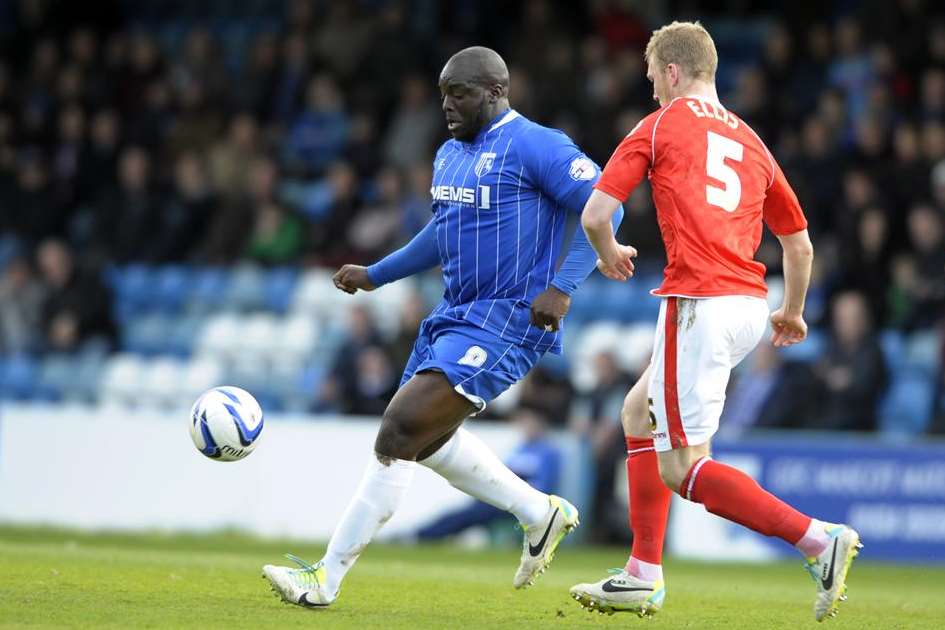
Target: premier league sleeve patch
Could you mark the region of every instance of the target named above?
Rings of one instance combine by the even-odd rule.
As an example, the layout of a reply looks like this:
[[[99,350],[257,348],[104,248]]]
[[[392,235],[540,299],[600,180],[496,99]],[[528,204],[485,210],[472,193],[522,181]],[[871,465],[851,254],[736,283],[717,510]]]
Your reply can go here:
[[[597,174],[597,167],[593,161],[585,156],[581,156],[573,160],[570,165],[569,172],[570,177],[576,181],[589,180],[593,179]]]

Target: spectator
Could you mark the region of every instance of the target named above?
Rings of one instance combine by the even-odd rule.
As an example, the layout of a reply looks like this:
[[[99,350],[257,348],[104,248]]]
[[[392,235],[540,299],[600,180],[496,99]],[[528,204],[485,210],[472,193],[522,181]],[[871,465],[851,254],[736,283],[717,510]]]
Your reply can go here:
[[[97,201],[114,184],[117,167],[120,138],[119,122],[117,114],[114,110],[104,109],[96,112],[91,121],[90,140],[81,155],[78,174],[79,198],[83,201]]]
[[[421,295],[416,292],[411,292],[405,301],[400,316],[400,326],[396,335],[391,344],[391,355],[395,369],[403,369],[406,365],[412,352],[417,338],[420,325],[427,314],[427,306]]]
[[[356,356],[356,369],[353,382],[345,399],[346,403],[342,410],[351,414],[377,416],[382,415],[399,384],[399,375],[394,369],[388,356],[380,346],[371,345],[361,349]]]
[[[206,230],[217,204],[211,191],[204,165],[196,153],[188,152],[181,155],[175,164],[173,189],[163,205],[163,210],[160,214],[156,233],[152,237],[154,241],[153,247],[155,260],[162,262],[182,262],[192,257]]]
[[[209,169],[212,185],[217,194],[228,199],[239,197],[245,190],[245,185],[248,179],[251,166],[258,152],[260,143],[258,126],[253,116],[247,113],[241,113],[234,116],[231,120],[226,138],[216,143],[210,151],[209,162]]]
[[[356,216],[361,203],[358,178],[354,170],[347,162],[335,162],[329,169],[323,181],[314,188],[315,194],[307,203],[306,209],[311,217],[313,211],[318,211],[316,222],[311,225],[311,242],[317,259],[327,266],[336,266],[352,260],[351,248],[347,241],[349,226]]]
[[[861,291],[868,301],[871,313],[872,321],[881,322],[885,320],[890,274],[889,258],[890,248],[889,229],[886,211],[880,208],[870,207],[859,214],[859,221],[855,233],[847,235],[842,246],[842,286]]]
[[[302,249],[303,239],[303,229],[299,218],[275,203],[267,203],[256,208],[254,223],[245,254],[246,259],[265,265],[285,265],[296,261]]]
[[[0,279],[0,355],[39,350],[41,346],[41,317],[45,294],[42,284],[37,280],[28,260],[20,256],[16,256],[6,264]]]
[[[328,74],[319,74],[312,78],[308,86],[306,96],[306,108],[294,121],[287,135],[285,154],[286,165],[291,170],[311,174],[318,174],[330,163],[340,157],[349,133],[349,119],[343,108],[342,96],[335,81]]]
[[[384,143],[384,151],[387,162],[402,169],[421,161],[428,161],[432,158],[435,141],[443,135],[443,115],[431,93],[428,80],[418,75],[405,77],[401,85],[401,99],[388,128]]]
[[[114,339],[114,328],[110,313],[111,296],[105,286],[92,275],[82,273],[76,268],[72,252],[64,242],[57,240],[46,240],[37,248],[37,260],[47,292],[42,308],[42,326],[47,347],[54,351],[69,352],[79,349],[85,342],[98,338],[110,341]]]
[[[99,204],[94,236],[111,260],[124,263],[134,260],[143,261],[154,261],[157,252],[154,247],[154,236],[159,230],[159,201],[151,180],[151,165],[149,156],[143,148],[132,146],[122,151],[118,165],[118,185],[105,195]]]
[[[383,347],[382,341],[371,315],[364,307],[356,306],[348,310],[346,338],[337,350],[335,363],[320,395],[322,405],[332,405],[344,409],[357,397],[359,361],[363,351],[369,348]],[[376,356],[366,360],[375,364],[371,368],[379,367]]]
[[[571,406],[574,396],[574,388],[566,373],[554,370],[549,366],[540,363],[530,371],[522,382],[519,402],[522,406],[526,406],[540,411],[547,416],[549,424],[558,427],[566,426],[569,419]]]
[[[60,112],[58,120],[58,134],[57,143],[53,153],[51,166],[52,176],[52,189],[53,203],[58,207],[68,208],[75,205],[78,195],[78,182],[79,166],[84,143],[85,129],[85,115],[83,110],[76,105],[70,105]]]
[[[359,259],[370,261],[376,260],[395,248],[401,242],[405,211],[402,179],[399,172],[391,166],[381,171],[376,180],[376,201],[361,210],[351,223],[347,233],[347,240],[356,252]]]
[[[206,243],[200,250],[208,263],[224,264],[236,262],[247,250],[248,240],[250,232],[249,226],[255,226],[260,208],[278,204],[276,197],[276,187],[279,175],[277,163],[269,157],[256,156],[251,163],[245,188],[238,195],[230,197],[216,215],[210,227]]]
[[[593,359],[596,386],[587,396],[590,424],[587,429],[595,465],[595,480],[593,503],[593,522],[592,540],[601,543],[618,541],[625,539],[626,514],[620,504],[614,502],[617,469],[626,459],[627,451],[620,417],[624,399],[630,386],[635,379],[621,369],[612,353],[607,351],[597,354]]]
[[[67,222],[67,214],[65,208],[56,204],[50,185],[47,166],[39,153],[35,151],[26,151],[20,159],[16,169],[15,182],[6,192],[5,199],[1,200],[4,214],[9,213],[9,220],[13,233],[24,242],[34,245],[47,236],[60,236],[64,234]]]
[[[945,228],[941,212],[927,204],[919,204],[910,211],[908,217],[909,238],[914,253],[916,268],[915,282],[911,290],[912,313],[906,326],[910,328],[928,328],[937,323],[945,310]]]
[[[831,336],[826,354],[817,364],[814,371],[817,390],[817,400],[821,401],[815,414],[811,428],[839,430],[873,431],[876,427],[876,406],[887,384],[887,372],[884,357],[873,332],[867,299],[860,293],[849,290],[834,297],[832,307]]]
[[[735,438],[746,432],[756,428],[795,428],[808,414],[805,397],[797,394],[809,387],[809,376],[804,365],[786,363],[772,344],[762,341],[748,358],[746,369],[737,376],[727,396],[720,425],[719,436],[725,439]]]

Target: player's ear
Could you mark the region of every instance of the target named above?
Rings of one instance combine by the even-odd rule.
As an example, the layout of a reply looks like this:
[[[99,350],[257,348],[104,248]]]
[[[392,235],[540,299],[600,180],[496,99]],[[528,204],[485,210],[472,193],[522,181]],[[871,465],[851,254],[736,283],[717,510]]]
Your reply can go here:
[[[489,89],[489,102],[493,104],[503,97],[504,91],[504,87],[500,84],[493,84]]]

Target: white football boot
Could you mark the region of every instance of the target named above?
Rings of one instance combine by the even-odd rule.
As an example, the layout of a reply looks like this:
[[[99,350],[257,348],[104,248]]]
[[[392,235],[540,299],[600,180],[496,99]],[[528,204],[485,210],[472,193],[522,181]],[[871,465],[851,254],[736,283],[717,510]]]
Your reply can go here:
[[[831,540],[826,549],[818,556],[808,558],[804,566],[815,582],[817,590],[814,606],[815,619],[819,622],[837,615],[840,602],[846,600],[846,580],[849,569],[862,546],[859,535],[855,530],[845,525],[828,525],[826,531]]]
[[[320,561],[313,566],[291,554],[286,554],[287,558],[299,564],[300,568],[295,568],[272,565],[265,565],[262,570],[262,576],[269,581],[273,592],[279,595],[284,602],[308,608],[324,608],[330,605],[337,597],[337,593],[328,593],[325,588],[326,580],[326,569]]]
[[[661,609],[665,598],[665,587],[662,580],[648,581],[635,577],[623,569],[610,569],[612,576],[594,583],[586,583],[575,585],[569,591],[571,595],[587,611],[611,614],[618,612],[636,612],[641,617],[654,614]]]
[[[519,567],[513,581],[513,586],[518,590],[533,585],[537,576],[544,572],[553,559],[556,549],[565,536],[579,526],[579,514],[577,509],[567,501],[555,495],[550,495],[548,512],[544,518],[536,524],[528,527],[523,526],[524,534],[523,549]]]

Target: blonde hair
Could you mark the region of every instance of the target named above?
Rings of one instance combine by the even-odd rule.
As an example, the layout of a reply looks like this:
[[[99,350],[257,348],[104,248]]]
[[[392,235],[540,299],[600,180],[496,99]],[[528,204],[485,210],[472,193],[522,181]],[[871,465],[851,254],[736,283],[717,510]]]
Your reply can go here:
[[[718,57],[714,42],[706,29],[698,22],[684,22],[675,21],[654,31],[646,47],[645,56],[646,61],[654,60],[660,64],[677,64],[690,78],[714,82],[718,61]]]

